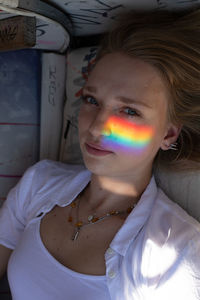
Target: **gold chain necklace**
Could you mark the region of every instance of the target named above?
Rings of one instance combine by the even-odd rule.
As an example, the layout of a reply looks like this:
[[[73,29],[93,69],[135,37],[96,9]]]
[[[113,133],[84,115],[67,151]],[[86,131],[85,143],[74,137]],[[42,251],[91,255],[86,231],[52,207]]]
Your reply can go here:
[[[127,208],[128,209],[120,211],[114,210],[113,210],[107,213],[101,217],[97,217],[96,214],[97,213],[91,214],[87,217],[88,222],[83,222],[80,220],[78,215],[79,211],[80,199],[80,194],[78,197],[78,203],[74,202],[73,202],[70,204],[71,208],[70,213],[68,218],[68,222],[72,224],[73,220],[71,213],[73,208],[77,208],[76,211],[76,221],[75,225],[71,225],[74,227],[74,233],[71,240],[76,241],[82,228],[89,225],[93,225],[104,220],[104,219],[108,218],[112,216],[116,216],[126,214],[130,214],[130,213],[136,205],[136,204]]]

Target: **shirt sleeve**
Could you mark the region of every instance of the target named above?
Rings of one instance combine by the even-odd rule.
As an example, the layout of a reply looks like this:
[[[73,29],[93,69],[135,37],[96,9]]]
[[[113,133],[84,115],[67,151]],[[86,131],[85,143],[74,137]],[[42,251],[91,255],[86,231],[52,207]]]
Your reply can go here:
[[[11,189],[3,205],[0,209],[0,244],[10,249],[14,249],[26,224],[26,210],[28,205],[31,200],[33,191],[33,180],[35,173],[37,163],[35,165],[27,169],[23,176],[16,186]]]

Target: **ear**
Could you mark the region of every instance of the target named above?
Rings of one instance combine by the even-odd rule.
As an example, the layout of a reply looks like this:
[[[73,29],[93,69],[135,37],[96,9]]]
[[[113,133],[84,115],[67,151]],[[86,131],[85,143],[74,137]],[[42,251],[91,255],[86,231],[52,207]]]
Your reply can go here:
[[[175,143],[181,131],[182,127],[183,126],[178,126],[171,123],[169,124],[164,137],[161,143],[160,149],[161,148],[163,150],[168,150],[168,149],[172,143]]]

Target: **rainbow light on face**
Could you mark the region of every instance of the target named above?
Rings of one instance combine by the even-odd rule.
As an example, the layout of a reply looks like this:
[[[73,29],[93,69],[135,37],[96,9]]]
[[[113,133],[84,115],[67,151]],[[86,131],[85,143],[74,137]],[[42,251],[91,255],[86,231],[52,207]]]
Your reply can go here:
[[[103,138],[103,145],[111,147],[112,149],[116,149],[116,146],[118,149],[125,150],[136,150],[140,151],[145,149],[152,139],[153,135],[153,129],[151,126],[143,125],[139,125],[116,116],[111,116],[106,123],[102,133],[104,137]]]

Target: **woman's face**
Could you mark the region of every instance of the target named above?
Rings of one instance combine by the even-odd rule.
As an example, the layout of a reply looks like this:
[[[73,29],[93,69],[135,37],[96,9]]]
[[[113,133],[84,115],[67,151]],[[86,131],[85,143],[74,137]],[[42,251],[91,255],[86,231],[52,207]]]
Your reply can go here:
[[[167,118],[168,102],[169,94],[162,78],[157,70],[149,64],[139,59],[130,57],[124,54],[118,53],[113,53],[106,55],[98,61],[91,74],[83,90],[83,102],[80,110],[79,119],[79,135],[80,145],[85,163],[88,169],[95,174],[115,176],[133,174],[133,172],[141,172],[152,168],[153,161],[159,148],[166,150],[171,143],[176,139],[178,132],[175,126],[168,123]]]

